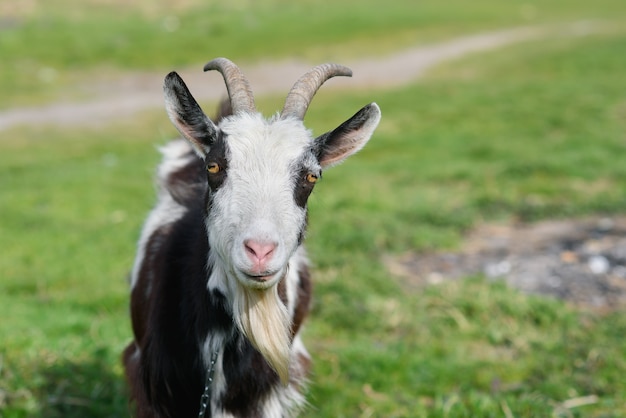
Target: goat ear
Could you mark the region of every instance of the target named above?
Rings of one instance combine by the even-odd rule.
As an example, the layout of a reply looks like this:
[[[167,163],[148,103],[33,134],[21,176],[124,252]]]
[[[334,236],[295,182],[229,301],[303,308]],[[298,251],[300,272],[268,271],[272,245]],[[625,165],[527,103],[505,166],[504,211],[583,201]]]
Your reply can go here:
[[[319,162],[323,168],[329,167],[338,164],[361,149],[369,140],[380,120],[381,116],[380,110],[376,103],[371,103],[360,110],[353,116],[337,128],[318,137],[315,141]]]
[[[190,143],[195,151],[201,158],[205,158],[211,146],[218,136],[218,129],[214,123],[206,116],[197,102],[193,97],[185,84],[179,75],[175,72],[171,72],[166,77],[163,86],[166,105],[166,109],[170,119],[174,125],[179,131]]]

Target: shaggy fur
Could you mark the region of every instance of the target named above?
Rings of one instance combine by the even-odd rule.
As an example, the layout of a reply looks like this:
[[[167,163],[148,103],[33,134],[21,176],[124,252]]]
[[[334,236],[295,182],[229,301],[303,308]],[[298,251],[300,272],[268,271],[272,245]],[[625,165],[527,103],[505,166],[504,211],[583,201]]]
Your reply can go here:
[[[370,137],[380,118],[380,111],[375,104],[368,105],[338,128],[315,139],[299,119],[274,117],[268,120],[255,113],[223,114],[215,123],[205,116],[177,74],[173,73],[166,78],[165,91],[168,114],[185,139],[173,141],[162,148],[163,160],[157,171],[157,204],[148,217],[141,234],[131,279],[131,315],[134,339],[125,350],[123,357],[136,415],[140,417],[196,417],[211,355],[217,354],[208,417],[282,417],[295,415],[304,403],[302,391],[311,360],[300,338],[301,327],[308,313],[311,299],[311,280],[303,242],[307,220],[307,200],[323,168],[336,164],[361,148]]]

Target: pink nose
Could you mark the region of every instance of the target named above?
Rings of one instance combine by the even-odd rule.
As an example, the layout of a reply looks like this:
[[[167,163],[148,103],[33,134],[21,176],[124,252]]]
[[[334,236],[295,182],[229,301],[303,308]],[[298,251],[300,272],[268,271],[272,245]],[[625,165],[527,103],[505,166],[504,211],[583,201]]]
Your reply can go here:
[[[253,261],[260,271],[265,270],[264,265],[270,260],[273,253],[277,246],[277,243],[267,242],[261,242],[249,239],[244,241],[244,245],[247,252],[249,258]]]

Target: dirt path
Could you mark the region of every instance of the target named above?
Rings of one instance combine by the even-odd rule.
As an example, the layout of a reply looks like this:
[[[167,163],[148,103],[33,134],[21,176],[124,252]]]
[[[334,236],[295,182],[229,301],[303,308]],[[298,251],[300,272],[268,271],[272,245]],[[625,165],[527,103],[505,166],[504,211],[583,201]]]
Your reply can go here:
[[[386,88],[404,85],[422,76],[426,71],[439,64],[471,54],[493,50],[517,43],[554,36],[576,37],[595,32],[601,26],[592,22],[579,22],[565,25],[551,26],[522,27],[462,37],[443,42],[412,48],[381,57],[369,58],[343,63],[353,69],[355,76],[349,80],[343,80],[334,87],[343,89]],[[128,117],[140,111],[163,106],[161,87],[165,71],[158,73],[132,73],[113,82],[96,82],[87,89],[94,92],[93,100],[81,102],[60,102],[37,107],[11,109],[0,113],[0,131],[21,125],[90,125],[107,123],[117,119]],[[311,67],[310,63],[295,61],[263,62],[244,69],[257,96],[273,93],[286,93],[296,79]],[[196,68],[179,71],[198,99],[202,101],[219,100],[225,93],[222,80],[218,77],[206,75]]]
[[[470,276],[481,275],[490,280],[503,280],[510,286],[527,293],[546,295],[566,300],[576,305],[601,311],[620,309],[626,306],[626,216],[597,218],[552,220],[532,224],[480,225],[468,234],[459,249],[453,252],[410,252],[397,257],[387,257],[384,261],[391,275],[402,278],[408,287],[417,289],[451,280],[457,280]]]

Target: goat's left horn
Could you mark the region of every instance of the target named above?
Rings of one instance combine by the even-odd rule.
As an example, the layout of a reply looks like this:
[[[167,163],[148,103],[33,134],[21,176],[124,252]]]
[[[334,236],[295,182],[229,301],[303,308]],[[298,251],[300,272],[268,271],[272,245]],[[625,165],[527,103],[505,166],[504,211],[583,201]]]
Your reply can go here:
[[[300,120],[303,120],[309,105],[314,95],[324,82],[333,77],[338,76],[352,76],[352,70],[344,66],[330,63],[326,63],[315,67],[302,76],[294,85],[286,98],[284,107],[281,113],[281,118],[284,119],[290,117],[294,117]]]
[[[204,71],[215,70],[219,71],[222,75],[226,85],[232,108],[234,114],[242,112],[246,112],[250,113],[256,110],[253,94],[249,82],[240,69],[231,61],[225,58],[217,58],[207,63],[204,67]]]

